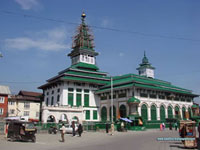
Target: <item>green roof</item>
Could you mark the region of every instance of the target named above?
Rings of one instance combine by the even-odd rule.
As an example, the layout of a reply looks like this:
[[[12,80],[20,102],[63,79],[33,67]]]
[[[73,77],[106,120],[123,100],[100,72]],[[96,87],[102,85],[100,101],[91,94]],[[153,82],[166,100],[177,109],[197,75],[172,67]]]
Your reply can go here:
[[[199,106],[194,104],[193,103],[192,108],[198,108]]]
[[[134,96],[132,97],[128,100],[128,103],[140,103],[140,100],[136,98]]]
[[[84,78],[78,77],[69,76],[68,76],[61,77],[61,80],[68,80],[79,81],[92,83],[96,84],[94,83],[99,84],[106,84],[108,81],[99,80],[95,79]]]
[[[115,86],[114,85],[113,89],[125,88],[134,86],[133,85],[133,83],[128,83],[130,84],[127,84]],[[96,91],[96,93],[104,91],[110,91],[111,89],[111,87],[106,87],[108,88],[104,88]],[[110,81],[109,80],[109,82],[110,82]]]
[[[191,94],[193,93],[189,90],[172,85],[170,82],[168,82],[156,79],[146,77],[133,74],[125,74],[127,75],[117,76],[113,77],[113,86],[118,86],[127,84],[134,83],[134,86],[139,87],[149,88],[159,90],[174,92],[182,93],[187,94]],[[110,88],[111,84],[109,81],[108,84],[104,86],[99,90],[97,91],[102,91],[106,89]]]
[[[71,66],[71,68],[74,68],[86,70],[95,71],[99,70],[99,69],[96,65],[90,64],[79,62],[79,63]]]

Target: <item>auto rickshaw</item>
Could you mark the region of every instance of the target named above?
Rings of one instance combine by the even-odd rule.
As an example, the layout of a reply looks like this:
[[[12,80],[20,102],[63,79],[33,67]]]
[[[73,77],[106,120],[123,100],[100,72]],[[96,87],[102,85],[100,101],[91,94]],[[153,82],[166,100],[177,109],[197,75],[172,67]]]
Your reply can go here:
[[[15,121],[12,121],[8,122],[8,140],[10,139],[12,141],[20,140],[21,141],[29,141],[36,142],[36,138],[35,134],[37,130],[34,125],[34,123],[30,122]]]
[[[196,131],[195,127],[196,123],[195,121],[187,120],[181,120],[180,123],[180,128],[179,132],[181,137],[184,138],[192,138],[195,140],[183,140],[183,145],[184,143],[185,148],[196,148],[197,146]]]

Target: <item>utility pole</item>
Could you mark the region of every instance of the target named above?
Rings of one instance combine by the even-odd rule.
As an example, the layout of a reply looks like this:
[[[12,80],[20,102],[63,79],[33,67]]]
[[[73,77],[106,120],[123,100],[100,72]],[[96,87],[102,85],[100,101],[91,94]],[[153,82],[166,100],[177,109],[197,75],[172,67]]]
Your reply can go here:
[[[111,76],[111,123],[113,123],[113,78]]]

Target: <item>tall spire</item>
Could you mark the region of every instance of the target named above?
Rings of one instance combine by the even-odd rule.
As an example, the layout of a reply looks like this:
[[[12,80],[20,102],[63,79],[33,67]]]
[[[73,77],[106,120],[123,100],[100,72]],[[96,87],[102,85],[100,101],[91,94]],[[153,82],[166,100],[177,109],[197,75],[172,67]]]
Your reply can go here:
[[[146,56],[145,50],[144,52],[144,56],[142,60],[142,64],[149,64],[148,59]]]
[[[93,35],[90,32],[90,30],[88,26],[85,22],[86,14],[83,12],[81,16],[81,24],[79,25],[77,29],[76,34],[73,39],[72,50],[68,55],[69,56],[70,56],[72,61],[72,65],[76,64],[80,62],[90,64],[96,64],[96,60],[95,56],[99,55],[97,54],[99,53],[95,52],[94,47],[93,41],[94,41]]]
[[[90,50],[94,51],[93,36],[89,33],[90,31],[89,27],[85,23],[86,14],[83,12],[81,16],[82,23],[80,25],[77,30],[77,34],[74,37],[74,39],[72,48],[75,50],[81,49]]]

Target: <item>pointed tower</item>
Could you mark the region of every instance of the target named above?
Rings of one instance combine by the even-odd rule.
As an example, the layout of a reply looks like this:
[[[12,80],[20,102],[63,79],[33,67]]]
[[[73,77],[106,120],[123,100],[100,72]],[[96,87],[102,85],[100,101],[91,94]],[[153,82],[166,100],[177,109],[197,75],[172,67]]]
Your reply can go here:
[[[139,71],[139,75],[148,77],[153,78],[154,78],[154,72],[155,68],[151,66],[151,64],[149,62],[147,57],[146,56],[145,52],[144,51],[144,56],[142,60],[142,63],[139,65],[141,66],[136,69]]]
[[[86,13],[82,13],[81,18],[82,22],[79,26],[77,30],[77,34],[74,36],[73,45],[72,43],[72,48],[73,50],[68,55],[71,59],[71,64],[74,65],[80,63],[84,63],[89,64],[96,65],[96,57],[98,54],[94,49],[94,45],[93,43],[94,39],[92,35],[90,34],[90,30],[88,26],[88,25],[85,24]]]

